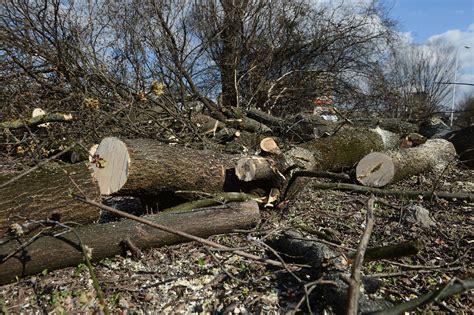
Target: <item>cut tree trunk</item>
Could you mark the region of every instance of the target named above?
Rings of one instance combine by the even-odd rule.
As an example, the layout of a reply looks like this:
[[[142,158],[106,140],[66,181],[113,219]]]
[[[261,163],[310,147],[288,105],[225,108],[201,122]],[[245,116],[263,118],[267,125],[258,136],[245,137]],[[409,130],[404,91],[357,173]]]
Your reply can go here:
[[[382,187],[391,183],[425,172],[432,171],[441,173],[449,163],[455,159],[456,153],[454,146],[448,141],[441,139],[433,139],[417,147],[402,149],[398,151],[389,151],[385,153],[375,152],[366,155],[358,164],[356,168],[356,173],[357,179],[362,185],[372,187]]]
[[[301,147],[309,150],[314,154],[315,160],[314,170],[337,171],[353,167],[359,160],[371,152],[390,149],[398,145],[399,136],[391,132],[380,129],[346,128],[338,131],[335,135],[325,138],[314,139],[301,145]]]
[[[79,237],[85,246],[92,248],[92,260],[96,261],[122,253],[124,249],[124,244],[132,244],[140,249],[164,246],[186,241],[186,239],[131,220],[124,220],[117,222],[84,226],[58,236],[46,235],[41,236],[22,249],[21,244],[16,240],[11,240],[7,242],[0,242],[0,283],[8,283],[20,277],[37,273],[46,269],[51,270],[77,265],[83,261],[83,256],[78,238]],[[246,229],[258,223],[260,217],[258,205],[254,200],[242,203],[231,203],[224,205],[177,213],[158,214],[145,217],[149,220],[171,228],[204,238],[216,234],[229,233],[236,229]],[[8,260],[4,258],[13,254]]]
[[[99,187],[92,175],[90,168],[84,163],[62,166],[51,163],[27,175],[0,189],[0,237],[6,232],[13,223],[23,224],[28,220],[43,220],[50,219],[62,222],[73,222],[83,224],[95,222],[99,219],[100,210],[92,206],[75,201],[71,197],[72,193],[84,194],[96,201],[100,201]],[[16,174],[0,174],[0,183],[12,179]]]
[[[93,167],[94,173],[98,181],[101,193],[105,195],[117,194],[122,195],[152,194],[163,191],[172,191],[183,190],[200,191],[209,193],[235,190],[238,181],[234,173],[234,166],[239,156],[222,154],[211,151],[201,151],[183,147],[166,145],[152,140],[141,139],[129,140],[122,140],[111,136],[102,140],[96,152],[96,156]]]

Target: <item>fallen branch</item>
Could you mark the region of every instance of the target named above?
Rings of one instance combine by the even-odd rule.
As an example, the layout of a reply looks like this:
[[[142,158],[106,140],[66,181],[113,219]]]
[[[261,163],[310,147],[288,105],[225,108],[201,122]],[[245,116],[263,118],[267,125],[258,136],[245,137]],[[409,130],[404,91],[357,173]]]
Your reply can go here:
[[[359,298],[360,294],[361,274],[361,270],[364,259],[366,249],[373,229],[374,223],[373,214],[374,200],[373,196],[368,200],[367,205],[366,226],[361,239],[359,243],[357,251],[354,258],[351,275],[349,282],[348,298],[347,303],[347,314],[352,315],[356,315],[358,310]]]
[[[436,197],[441,198],[449,200],[461,200],[474,201],[474,194],[470,193],[457,192],[457,193],[442,192],[422,191],[411,191],[389,190],[356,185],[355,184],[339,183],[312,183],[312,187],[319,189],[330,189],[346,191],[350,191],[368,193],[385,196],[389,195],[414,199],[418,198],[421,196],[426,199],[431,199],[429,198]]]
[[[399,304],[391,308],[382,310],[375,312],[368,313],[366,314],[381,315],[391,315],[402,314],[414,310],[419,307],[435,301],[440,301],[454,295],[462,293],[466,291],[474,289],[474,279],[461,280],[454,278],[450,282],[440,289],[436,290],[417,298],[404,303]]]
[[[73,121],[73,117],[71,114],[57,113],[49,113],[47,114],[41,115],[34,117],[26,119],[20,119],[12,121],[8,121],[0,123],[0,129],[6,129],[4,128],[13,129],[17,129],[25,127],[32,127],[37,126],[44,123],[53,122],[69,122]]]
[[[368,248],[365,253],[364,260],[367,261],[373,261],[383,259],[390,259],[415,255],[423,248],[423,242],[420,240],[415,240],[417,241],[406,242],[399,244],[392,245],[380,247]],[[350,259],[354,259],[356,253],[352,252],[346,256]]]
[[[184,232],[180,231],[146,219],[103,205],[87,198],[82,197],[76,195],[75,198],[80,201],[84,202],[115,214],[150,226],[163,231],[174,234],[181,237],[191,240],[196,241],[202,244],[219,249],[230,250],[235,254],[246,258],[266,263],[267,264],[280,267],[284,267],[284,265],[277,261],[260,257],[240,250],[236,250],[231,248],[203,238]],[[254,203],[258,210],[258,206],[255,201],[251,201],[249,202]]]
[[[164,210],[161,212],[183,212],[198,208],[207,207],[219,204],[224,204],[230,202],[243,202],[253,200],[257,202],[261,200],[257,197],[249,194],[244,193],[232,192],[226,193],[220,193],[212,194],[210,198],[187,202]]]

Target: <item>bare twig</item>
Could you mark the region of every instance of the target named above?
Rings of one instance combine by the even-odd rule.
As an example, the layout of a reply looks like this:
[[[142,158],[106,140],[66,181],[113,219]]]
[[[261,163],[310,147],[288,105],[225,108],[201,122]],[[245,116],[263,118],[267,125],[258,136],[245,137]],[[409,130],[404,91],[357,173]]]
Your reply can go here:
[[[461,200],[474,201],[474,194],[470,193],[465,193],[461,192],[455,193],[443,192],[419,191],[386,190],[377,188],[362,186],[353,184],[341,183],[315,183],[311,185],[317,189],[330,189],[346,191],[350,191],[370,193],[377,195],[390,195],[402,197],[415,199],[421,196],[426,199],[430,198],[433,196],[450,200],[456,199]]]
[[[361,274],[361,269],[369,239],[373,229],[374,223],[373,214],[374,198],[372,197],[368,199],[367,205],[366,226],[363,234],[359,244],[352,268],[352,273],[350,278],[349,285],[347,307],[347,314],[356,315],[358,310],[358,305],[360,292]]]
[[[319,285],[324,284],[328,284],[332,285],[337,286],[337,283],[333,281],[327,280],[323,280],[322,278],[319,279],[305,284],[304,287],[305,294],[300,300],[296,306],[295,305],[294,312],[302,311],[300,309],[300,308],[302,304],[306,301],[309,314],[313,314],[312,313],[309,303],[309,296],[314,289]]]
[[[389,309],[381,310],[376,312],[370,313],[376,315],[391,315],[400,314],[411,311],[421,306],[425,305],[434,301],[439,301],[447,298],[453,295],[462,293],[463,292],[474,289],[474,279],[462,280],[455,278],[448,283],[440,289],[436,290],[417,298],[404,303],[399,304]]]

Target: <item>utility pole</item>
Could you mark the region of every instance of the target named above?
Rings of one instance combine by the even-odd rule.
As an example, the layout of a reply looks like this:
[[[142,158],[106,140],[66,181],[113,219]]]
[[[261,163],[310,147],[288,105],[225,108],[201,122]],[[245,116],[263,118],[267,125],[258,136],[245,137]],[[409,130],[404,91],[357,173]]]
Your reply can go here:
[[[455,100],[457,75],[458,62],[459,52],[459,47],[457,48],[456,49],[455,64],[454,75],[453,92],[452,103],[450,119],[450,127],[454,126],[453,125],[454,114],[455,104]],[[464,45],[464,48],[469,49],[470,47],[471,46]]]

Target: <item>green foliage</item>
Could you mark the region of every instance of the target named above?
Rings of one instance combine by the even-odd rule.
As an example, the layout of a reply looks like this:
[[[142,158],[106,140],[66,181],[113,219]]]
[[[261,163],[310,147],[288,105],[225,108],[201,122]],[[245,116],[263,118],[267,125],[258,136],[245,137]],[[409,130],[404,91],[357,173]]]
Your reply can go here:
[[[205,259],[202,257],[198,259],[197,264],[198,265],[200,269],[204,269],[204,268],[206,264]]]
[[[84,272],[86,272],[88,269],[87,265],[83,263],[80,263],[76,268],[74,272],[74,276],[78,277],[79,276]]]

